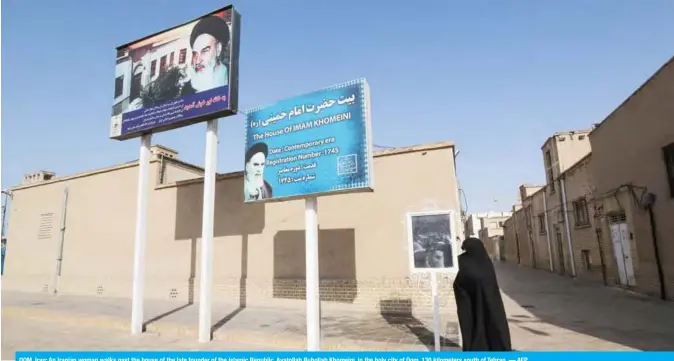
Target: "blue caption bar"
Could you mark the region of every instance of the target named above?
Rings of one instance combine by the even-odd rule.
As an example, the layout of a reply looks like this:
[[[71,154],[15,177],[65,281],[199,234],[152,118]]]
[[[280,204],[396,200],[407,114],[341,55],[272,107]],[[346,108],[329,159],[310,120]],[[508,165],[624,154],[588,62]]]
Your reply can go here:
[[[568,361],[571,356],[574,361],[592,361],[609,360],[613,361],[668,360],[674,360],[674,352],[513,352],[373,352],[223,352],[199,351],[155,352],[108,352],[16,352],[16,361],[437,361],[523,361],[556,360]]]

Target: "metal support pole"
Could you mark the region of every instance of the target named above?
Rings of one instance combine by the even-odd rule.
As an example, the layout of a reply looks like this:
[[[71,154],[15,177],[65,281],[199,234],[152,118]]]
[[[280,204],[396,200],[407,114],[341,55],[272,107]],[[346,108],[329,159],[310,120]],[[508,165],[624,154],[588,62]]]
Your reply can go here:
[[[141,142],[138,173],[138,183],[136,213],[136,222],[134,252],[134,262],[132,312],[131,328],[132,334],[137,335],[143,333],[143,318],[145,255],[147,239],[147,207],[149,188],[149,176],[150,154],[151,134],[146,134],[141,137]]]
[[[218,119],[207,121],[205,165],[203,193],[203,206],[201,252],[200,291],[199,308],[199,329],[198,338],[199,342],[203,343],[211,341],[212,312],[213,257],[214,218],[215,198],[215,191],[217,160],[218,136]]]
[[[437,276],[436,272],[431,272],[431,292],[433,304],[433,322],[434,344],[434,348],[436,352],[441,352],[440,333],[440,317],[438,289],[438,283]]]
[[[307,341],[307,351],[320,351],[320,285],[318,243],[317,199],[313,196],[305,200],[306,267],[306,299]]]

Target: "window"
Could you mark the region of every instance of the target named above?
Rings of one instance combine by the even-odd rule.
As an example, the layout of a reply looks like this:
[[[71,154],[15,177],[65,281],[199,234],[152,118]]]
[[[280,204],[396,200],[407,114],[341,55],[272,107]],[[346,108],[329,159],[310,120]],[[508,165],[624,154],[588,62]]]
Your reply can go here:
[[[151,63],[151,77],[154,77],[156,74],[156,68],[157,64],[156,60],[153,60]]]
[[[554,194],[555,192],[555,185],[553,176],[552,159],[551,154],[549,149],[545,153],[545,163],[548,181],[548,183],[550,186],[550,194]]]
[[[169,67],[173,66],[174,64],[174,53],[173,51],[170,55],[169,60]]]
[[[115,98],[116,98],[120,97],[123,93],[123,91],[124,77],[122,76],[115,78]]]
[[[186,50],[185,48],[180,50],[179,59],[179,64],[184,64],[186,60],[187,52],[187,48]]]
[[[550,194],[554,194],[555,192],[555,183],[553,179],[553,172],[552,168],[547,169],[548,177],[550,180],[549,184],[550,188]]]
[[[500,221],[499,220],[498,225],[500,228],[504,227],[504,222]]]
[[[542,213],[537,216],[538,220],[539,232],[542,236],[543,235],[547,234],[547,231],[545,223],[545,215]]]
[[[587,203],[585,199],[580,199],[573,202],[573,206],[575,225],[576,227],[589,225],[589,219],[588,212]]]
[[[160,60],[160,72],[164,72],[166,69],[167,62],[167,58],[166,55],[164,56],[162,56]]]
[[[664,161],[665,163],[668,182],[670,193],[670,197],[674,198],[674,143],[670,143],[670,144],[664,147],[663,148]]]

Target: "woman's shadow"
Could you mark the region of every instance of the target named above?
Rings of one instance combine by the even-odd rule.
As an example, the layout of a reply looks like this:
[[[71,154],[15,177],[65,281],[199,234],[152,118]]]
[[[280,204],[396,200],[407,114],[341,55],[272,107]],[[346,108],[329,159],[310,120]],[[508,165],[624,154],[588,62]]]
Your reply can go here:
[[[381,316],[389,325],[399,325],[403,326],[412,334],[430,351],[435,351],[435,340],[433,331],[429,330],[425,325],[412,314],[412,302],[408,299],[395,299],[393,300],[384,300],[380,301]],[[441,351],[461,351],[461,346],[457,343],[443,336],[440,336]],[[390,311],[396,308],[395,312]]]

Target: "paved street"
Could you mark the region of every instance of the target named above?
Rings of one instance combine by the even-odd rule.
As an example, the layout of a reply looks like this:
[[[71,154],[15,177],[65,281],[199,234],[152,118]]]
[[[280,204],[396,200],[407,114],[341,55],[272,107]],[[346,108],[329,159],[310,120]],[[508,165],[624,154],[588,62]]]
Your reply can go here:
[[[146,333],[139,337],[132,336],[127,332],[117,329],[72,323],[68,323],[23,317],[10,317],[2,317],[3,332],[2,337],[2,360],[14,360],[14,353],[18,350],[34,350],[38,351],[49,350],[111,350],[115,351],[144,350],[246,350],[254,349],[261,350],[278,350],[280,347],[264,347],[260,345],[254,345],[230,342],[214,342],[206,344],[200,344],[192,339],[179,338]]]
[[[514,346],[519,349],[546,350],[674,350],[674,303],[634,294],[626,291],[597,284],[572,279],[547,272],[497,262],[496,266],[512,333]]]
[[[496,264],[511,329],[514,347],[520,350],[674,350],[674,304],[552,274],[511,265]],[[130,301],[116,299],[18,294],[4,292],[3,297],[3,350],[24,348],[57,349],[194,349],[201,347],[195,342],[198,305],[185,306],[165,301],[146,301],[148,333],[140,338],[129,336]],[[332,310],[322,315],[322,349],[353,350],[427,350],[432,347],[431,319],[427,316],[387,317],[376,314],[358,314]],[[214,307],[214,342],[202,347],[218,349],[267,349],[300,350],[305,348],[305,318],[302,310],[251,308],[220,305]],[[449,338],[455,321],[448,315],[443,315],[444,330]],[[447,350],[453,349],[456,341],[443,338]]]

